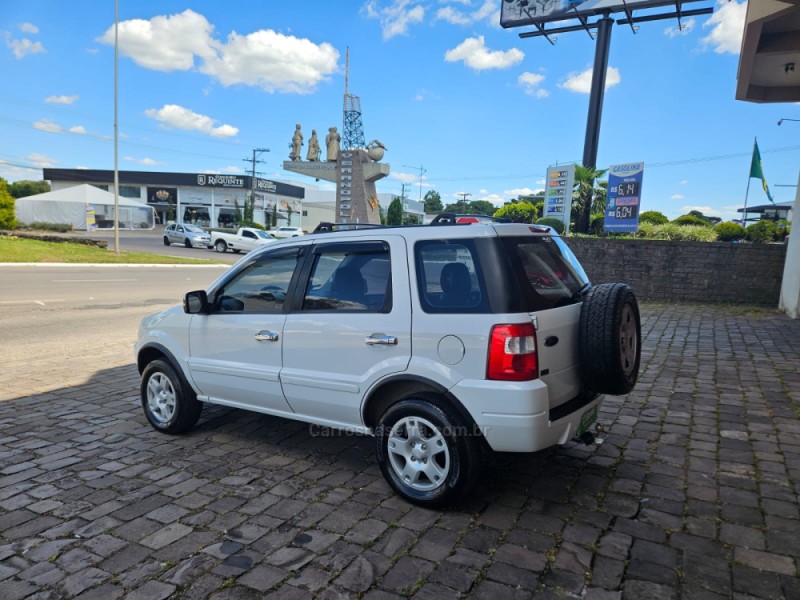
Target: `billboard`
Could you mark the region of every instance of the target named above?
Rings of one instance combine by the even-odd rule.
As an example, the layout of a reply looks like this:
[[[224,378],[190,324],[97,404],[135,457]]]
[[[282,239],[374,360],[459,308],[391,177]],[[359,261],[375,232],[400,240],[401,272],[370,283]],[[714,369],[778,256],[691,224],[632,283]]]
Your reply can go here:
[[[607,200],[604,224],[604,231],[609,232],[636,232],[638,228],[640,203],[643,176],[644,162],[616,165],[609,166],[608,177]]]
[[[677,0],[502,0],[500,22],[501,26],[505,28],[529,25],[540,25],[548,22],[561,21],[616,12],[632,11],[642,9],[676,5]],[[683,0],[683,3],[701,1],[699,0]]]
[[[568,234],[569,230],[572,201],[572,192],[574,180],[575,164],[550,166],[547,171],[543,216],[559,219],[564,225],[564,235]]]

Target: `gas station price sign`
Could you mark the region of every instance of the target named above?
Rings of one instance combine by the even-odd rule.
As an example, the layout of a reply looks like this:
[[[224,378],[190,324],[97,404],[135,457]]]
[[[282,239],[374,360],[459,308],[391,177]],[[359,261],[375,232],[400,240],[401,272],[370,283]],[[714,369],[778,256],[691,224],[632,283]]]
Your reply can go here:
[[[572,191],[574,180],[575,164],[566,164],[549,167],[547,171],[545,196],[543,213],[544,217],[551,217],[560,220],[564,225],[566,235],[569,231],[572,200]]]
[[[607,203],[604,224],[604,231],[609,232],[636,232],[638,228],[639,214],[644,164],[643,162],[618,165],[612,165],[609,169]]]

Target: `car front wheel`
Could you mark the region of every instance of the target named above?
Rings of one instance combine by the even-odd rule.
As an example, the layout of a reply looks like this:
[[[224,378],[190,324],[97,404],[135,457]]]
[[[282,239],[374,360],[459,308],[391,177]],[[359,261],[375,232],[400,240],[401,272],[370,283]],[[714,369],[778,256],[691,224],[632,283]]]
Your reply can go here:
[[[377,456],[380,468],[387,481],[399,495],[416,504],[427,507],[436,507],[450,504],[464,494],[477,478],[481,463],[480,450],[476,432],[453,410],[442,403],[423,397],[402,400],[391,406],[381,418],[376,431]]]
[[[184,243],[185,247],[188,248],[192,248],[192,244],[190,239],[189,238],[185,238]]]
[[[170,246],[170,241],[168,237],[164,235],[163,242],[165,246]]]
[[[197,400],[193,391],[183,380],[169,363],[162,360],[154,360],[147,365],[142,374],[140,389],[141,401],[145,415],[152,427],[158,431],[171,434],[182,433],[189,430],[196,424],[202,410],[202,403]]]

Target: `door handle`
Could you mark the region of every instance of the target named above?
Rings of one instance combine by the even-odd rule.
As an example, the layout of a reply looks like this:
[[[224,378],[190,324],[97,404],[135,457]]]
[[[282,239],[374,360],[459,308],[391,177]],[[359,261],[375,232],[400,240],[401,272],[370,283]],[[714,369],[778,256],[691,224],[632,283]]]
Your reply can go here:
[[[255,340],[260,342],[263,341],[279,341],[279,333],[266,330],[262,330],[255,334]]]
[[[366,338],[364,342],[368,345],[397,345],[398,341],[396,336],[393,336],[381,334],[373,334]]]

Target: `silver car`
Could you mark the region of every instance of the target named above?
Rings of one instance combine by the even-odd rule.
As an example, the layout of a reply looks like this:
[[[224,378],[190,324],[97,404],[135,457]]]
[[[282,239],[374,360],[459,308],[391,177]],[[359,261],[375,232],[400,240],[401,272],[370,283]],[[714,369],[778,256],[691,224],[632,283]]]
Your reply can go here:
[[[201,228],[197,226],[188,224],[171,224],[165,227],[163,241],[164,245],[168,246],[174,243],[179,243],[188,248],[196,247],[197,248],[211,248],[211,236]]]

